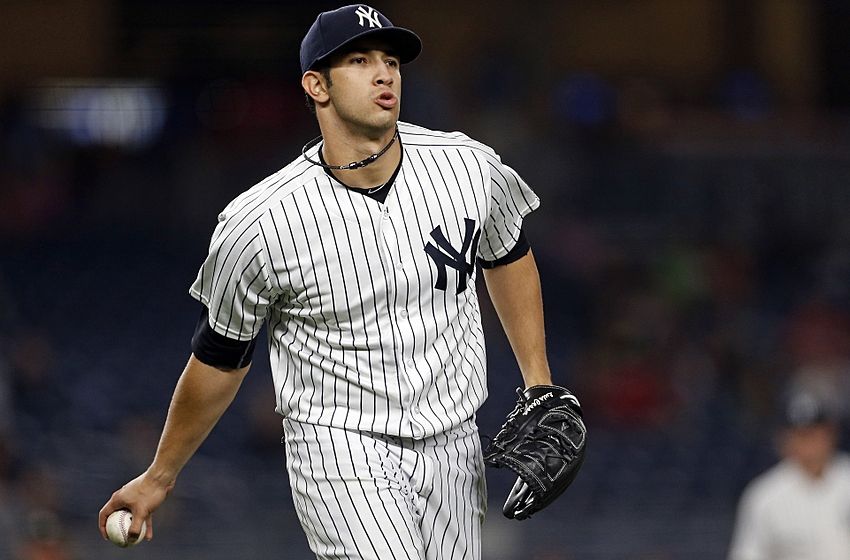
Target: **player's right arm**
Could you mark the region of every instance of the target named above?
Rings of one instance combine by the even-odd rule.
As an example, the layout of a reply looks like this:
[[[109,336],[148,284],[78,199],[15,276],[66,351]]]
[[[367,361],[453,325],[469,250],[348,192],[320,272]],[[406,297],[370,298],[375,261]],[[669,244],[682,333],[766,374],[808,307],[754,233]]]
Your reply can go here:
[[[106,538],[105,523],[110,513],[121,508],[129,509],[134,514],[129,533],[131,541],[139,534],[143,519],[148,524],[145,537],[149,540],[154,536],[151,515],[163,502],[175,484],[178,474],[208,435],[233,400],[251,365],[235,369],[221,369],[205,364],[192,355],[179,380],[173,394],[167,417],[153,462],[143,473],[115,492],[99,512],[99,526],[101,534]]]
[[[271,283],[264,232],[260,223],[263,209],[240,198],[223,211],[211,241],[209,253],[189,293],[205,305],[192,339],[192,355],[176,386],[154,460],[146,471],[117,491],[100,511],[99,524],[101,534],[105,536],[105,522],[109,514],[118,509],[127,508],[134,514],[129,535],[131,540],[139,534],[143,520],[147,522],[146,539],[153,536],[150,516],[163,502],[174,485],[179,473],[207,436],[234,398],[250,365],[254,343],[264,321],[268,307],[279,293]]]

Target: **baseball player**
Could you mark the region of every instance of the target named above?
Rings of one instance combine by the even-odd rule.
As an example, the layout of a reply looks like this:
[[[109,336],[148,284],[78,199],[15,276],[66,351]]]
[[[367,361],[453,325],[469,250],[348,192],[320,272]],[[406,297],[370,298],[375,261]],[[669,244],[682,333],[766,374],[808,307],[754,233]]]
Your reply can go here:
[[[318,558],[376,559],[480,559],[480,533],[486,506],[484,467],[474,414],[487,396],[484,340],[476,291],[476,260],[481,263],[489,292],[513,349],[526,387],[552,384],[546,355],[539,276],[521,225],[525,216],[539,205],[538,196],[490,148],[461,134],[434,131],[398,121],[402,92],[401,65],[416,59],[422,47],[418,36],[367,5],[351,5],[320,14],[301,42],[302,87],[322,135],[307,144],[299,158],[234,199],[220,214],[207,257],[189,293],[203,304],[190,359],[177,384],[154,461],[146,471],[114,493],[99,514],[101,533],[108,515],[120,507],[133,511],[132,539],[146,519],[148,540],[154,535],[151,516],[173,488],[179,473],[232,400],[250,366],[254,343],[265,322],[278,411],[282,416],[288,470],[295,507],[312,550]]]
[[[783,425],[779,433],[779,445],[782,461],[750,482],[741,497],[733,537],[728,556],[729,560],[831,560],[850,557],[850,456],[838,450],[840,431],[840,415],[827,398],[809,391],[791,394],[785,405]]]

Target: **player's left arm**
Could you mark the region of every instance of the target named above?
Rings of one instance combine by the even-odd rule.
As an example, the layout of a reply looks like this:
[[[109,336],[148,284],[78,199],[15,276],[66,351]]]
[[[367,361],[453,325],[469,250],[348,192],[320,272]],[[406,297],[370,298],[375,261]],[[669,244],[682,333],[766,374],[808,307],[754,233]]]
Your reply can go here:
[[[506,264],[483,269],[489,293],[520,368],[525,385],[516,406],[484,452],[485,463],[495,467],[509,467],[518,476],[503,506],[503,515],[513,519],[525,519],[554,501],[573,481],[584,460],[586,432],[578,399],[568,390],[552,384],[545,343],[543,308],[539,274],[530,248],[524,256]]]
[[[531,249],[523,257],[504,265],[482,269],[490,297],[510,344],[520,369],[526,388],[538,385],[551,385],[552,381],[546,351],[543,306],[539,274]]]
[[[522,231],[524,217],[539,206],[539,199],[515,171],[502,163],[496,155],[486,158],[490,177],[490,206],[487,218],[483,220],[478,255],[490,296],[518,363],[525,385],[525,391],[519,391],[517,404],[499,431],[484,451],[485,464],[496,467],[508,467],[518,475],[502,509],[507,518],[524,519],[550,504],[571,484],[584,460],[586,432],[578,399],[566,388],[553,385],[546,351],[543,307],[540,280],[534,257]]]

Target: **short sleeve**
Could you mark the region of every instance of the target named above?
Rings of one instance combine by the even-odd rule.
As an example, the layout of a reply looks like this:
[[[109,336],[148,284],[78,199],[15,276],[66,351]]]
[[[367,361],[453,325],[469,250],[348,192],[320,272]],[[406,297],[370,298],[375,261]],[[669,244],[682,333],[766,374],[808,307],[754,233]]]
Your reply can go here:
[[[484,159],[489,171],[490,181],[490,210],[482,229],[482,235],[479,244],[478,257],[485,261],[495,261],[507,254],[514,246],[520,237],[524,217],[539,206],[539,198],[516,172],[510,167],[502,163],[497,155],[488,153]]]
[[[261,329],[268,307],[275,297],[270,281],[267,259],[268,254],[259,224],[259,218],[237,214],[229,217],[223,213],[212,237],[208,256],[199,270],[197,278],[190,289],[190,295],[205,305],[208,309],[210,326],[218,333],[230,339],[242,341],[254,339]]]

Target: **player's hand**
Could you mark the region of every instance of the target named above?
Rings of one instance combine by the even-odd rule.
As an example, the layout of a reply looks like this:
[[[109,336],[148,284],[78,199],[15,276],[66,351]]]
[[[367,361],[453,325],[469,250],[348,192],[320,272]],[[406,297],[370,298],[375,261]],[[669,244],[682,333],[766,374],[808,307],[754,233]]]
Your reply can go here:
[[[129,482],[113,493],[108,501],[99,512],[99,530],[104,539],[107,539],[105,524],[108,517],[114,511],[124,508],[130,510],[133,516],[132,522],[128,534],[129,541],[139,538],[142,522],[146,522],[147,528],[144,537],[148,540],[153,539],[153,532],[152,513],[164,502],[174,485],[173,481],[166,484],[157,481],[146,472]]]

